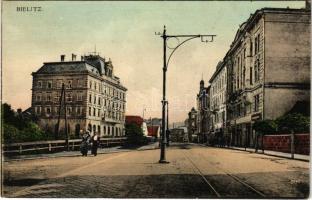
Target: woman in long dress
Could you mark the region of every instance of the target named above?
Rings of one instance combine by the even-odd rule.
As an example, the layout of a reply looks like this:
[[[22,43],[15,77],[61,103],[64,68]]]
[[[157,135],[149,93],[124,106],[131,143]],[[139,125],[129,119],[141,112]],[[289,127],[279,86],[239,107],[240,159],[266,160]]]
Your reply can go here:
[[[88,152],[88,149],[90,141],[90,135],[88,131],[82,135],[82,141],[80,146],[80,150],[83,156],[87,156]]]
[[[99,133],[95,134],[94,134],[92,138],[92,145],[91,152],[95,157],[97,154],[97,150],[100,143],[100,137]]]

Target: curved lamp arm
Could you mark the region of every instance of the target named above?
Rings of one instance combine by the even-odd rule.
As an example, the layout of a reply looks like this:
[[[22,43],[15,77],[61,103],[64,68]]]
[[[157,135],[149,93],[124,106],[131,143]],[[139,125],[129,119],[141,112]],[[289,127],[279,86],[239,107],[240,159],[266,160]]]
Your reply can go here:
[[[197,36],[191,37],[185,40],[175,47],[169,56],[168,60],[166,64],[166,70],[168,68],[169,62],[173,54],[181,45],[190,40],[200,37],[200,35],[195,35]]]

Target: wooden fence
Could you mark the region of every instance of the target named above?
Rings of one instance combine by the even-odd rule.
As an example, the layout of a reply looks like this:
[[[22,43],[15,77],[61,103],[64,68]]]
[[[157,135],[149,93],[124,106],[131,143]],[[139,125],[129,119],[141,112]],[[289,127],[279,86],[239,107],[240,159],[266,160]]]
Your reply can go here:
[[[66,146],[66,141],[64,140],[52,140],[50,141],[44,141],[28,142],[18,143],[4,144],[2,145],[4,154],[20,154],[28,152],[37,151],[47,151],[49,152],[63,150],[67,149]],[[100,141],[100,146],[103,147],[107,147],[113,145],[123,144],[125,142],[126,138],[127,137],[118,137],[116,138],[101,138]],[[81,139],[71,139],[73,140],[69,140],[69,146],[70,150],[74,150],[78,148],[80,148],[79,147],[81,143]]]

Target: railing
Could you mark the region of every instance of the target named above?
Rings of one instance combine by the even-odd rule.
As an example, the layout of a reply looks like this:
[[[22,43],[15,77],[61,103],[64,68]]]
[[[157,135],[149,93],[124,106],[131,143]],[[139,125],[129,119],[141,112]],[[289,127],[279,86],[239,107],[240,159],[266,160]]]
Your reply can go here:
[[[20,143],[4,144],[3,147],[3,153],[6,154],[18,153],[21,154],[24,152],[39,151],[47,151],[51,152],[56,150],[65,149],[66,149],[66,144],[65,140],[52,140],[50,141],[46,141],[26,142]],[[103,147],[107,147],[111,145],[122,144],[126,141],[126,137],[117,137],[115,138],[101,138],[100,141],[100,146]],[[69,146],[70,150],[75,150],[75,148],[79,147],[81,143],[81,139],[71,139],[73,140],[69,140]]]

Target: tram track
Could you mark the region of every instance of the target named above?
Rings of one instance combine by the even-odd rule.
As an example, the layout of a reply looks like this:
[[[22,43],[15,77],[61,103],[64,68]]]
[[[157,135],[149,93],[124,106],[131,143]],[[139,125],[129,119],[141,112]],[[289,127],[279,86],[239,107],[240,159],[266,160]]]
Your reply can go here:
[[[215,169],[225,175],[232,178],[234,180],[244,186],[244,187],[249,189],[253,193],[262,198],[264,198],[267,196],[261,192],[241,179],[238,177],[232,174],[226,170],[222,169],[219,167],[214,166]],[[214,193],[215,194],[217,198],[222,198],[222,195],[217,191],[216,186],[213,185],[205,176],[199,168],[194,162],[187,154],[189,153],[185,152],[184,156],[189,160],[195,170],[194,171],[196,170],[198,175],[201,176],[204,181]],[[212,164],[210,163],[209,163],[210,165]]]

